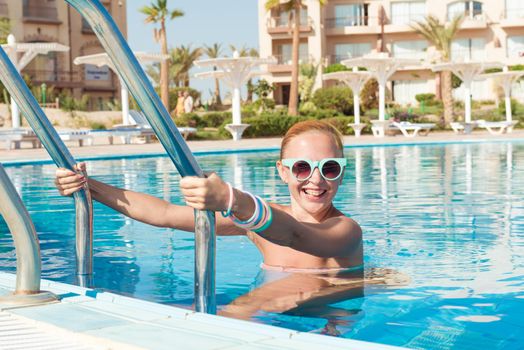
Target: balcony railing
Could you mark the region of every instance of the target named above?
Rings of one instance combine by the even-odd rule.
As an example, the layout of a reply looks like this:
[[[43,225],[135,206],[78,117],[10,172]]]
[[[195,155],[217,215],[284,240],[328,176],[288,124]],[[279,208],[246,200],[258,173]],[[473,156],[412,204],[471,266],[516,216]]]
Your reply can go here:
[[[420,21],[424,21],[425,17],[426,17],[426,13],[411,13],[409,14],[395,15],[391,17],[391,19],[390,24],[395,25],[409,25],[415,22]]]
[[[274,55],[274,56],[277,60],[277,65],[291,65],[292,63],[292,57],[287,55]],[[309,55],[299,55],[299,64],[304,63],[309,63],[313,61],[312,57]]]
[[[8,8],[8,4],[4,3],[0,3],[0,18],[9,17]]]
[[[58,21],[58,14],[57,10],[55,6],[44,6],[34,5],[30,4],[32,5],[27,5],[23,7],[23,14],[24,18],[29,19],[42,20],[47,21],[51,21],[55,22]]]
[[[330,18],[326,19],[325,23],[327,28],[340,28],[344,27],[363,26],[368,26],[370,17],[368,16],[351,16],[347,17],[342,17]]]
[[[23,71],[23,74],[28,75],[33,83],[62,83],[81,83],[82,79],[79,73],[75,71],[44,70],[34,70],[28,69]]]
[[[520,19],[524,18],[524,7],[519,7],[521,8],[517,8],[507,9],[506,12],[506,19]]]
[[[368,52],[369,53],[365,53],[350,55],[349,53],[347,54],[332,54],[328,56],[329,60],[329,64],[332,64],[341,63],[341,61],[346,60],[351,58],[355,58],[362,57],[370,53]]]
[[[418,59],[422,60],[426,58],[427,56],[427,51],[423,50],[404,51],[396,52],[395,51],[393,48],[392,57],[398,58],[413,59]]]
[[[288,17],[269,17],[267,23],[267,27],[270,32],[281,32],[289,30],[292,26],[292,22],[289,22]],[[301,16],[300,23],[300,31],[310,31],[313,26],[313,21],[311,17],[305,16]]]

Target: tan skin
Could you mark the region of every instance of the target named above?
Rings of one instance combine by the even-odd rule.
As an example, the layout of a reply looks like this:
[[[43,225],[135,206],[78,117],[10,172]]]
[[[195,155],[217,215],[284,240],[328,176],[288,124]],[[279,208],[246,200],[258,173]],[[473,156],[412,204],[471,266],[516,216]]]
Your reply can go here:
[[[216,216],[216,231],[218,235],[246,235],[259,249],[266,265],[287,268],[315,269],[332,268],[343,268],[361,265],[363,260],[362,245],[362,233],[358,224],[344,215],[332,205],[332,201],[342,180],[326,181],[316,168],[310,180],[300,182],[293,177],[289,168],[283,166],[279,160],[276,164],[280,177],[288,186],[291,197],[291,205],[287,206],[270,203],[273,213],[273,223],[269,228],[260,234],[249,232],[234,225],[230,219],[224,218],[220,214]],[[70,195],[84,187],[87,181],[93,198],[133,219],[156,226],[172,228],[187,231],[194,231],[194,209],[218,211],[226,210],[229,200],[229,190],[227,184],[217,175],[213,173],[206,178],[185,177],[180,180],[180,187],[187,206],[176,205],[152,196],[114,187],[65,169],[57,169],[56,174],[56,185],[62,195]],[[284,151],[284,158],[306,158],[312,160],[318,160],[344,156],[338,148],[332,135],[323,132],[311,131],[292,138]],[[234,198],[233,213],[240,219],[248,219],[254,213],[254,203],[250,196],[234,188]],[[78,170],[85,175],[85,163],[79,163]]]

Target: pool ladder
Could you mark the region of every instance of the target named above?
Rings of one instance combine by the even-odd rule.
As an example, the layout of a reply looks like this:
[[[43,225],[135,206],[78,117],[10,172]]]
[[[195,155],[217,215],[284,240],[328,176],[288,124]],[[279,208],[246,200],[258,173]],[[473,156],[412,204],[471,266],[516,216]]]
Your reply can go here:
[[[144,72],[113,20],[98,0],[65,0],[79,12],[90,25],[131,93],[146,116],[153,129],[181,176],[205,176],[182,136],[163,105]],[[63,143],[5,53],[0,48],[0,78],[21,109],[33,129],[50,155],[58,166],[74,170],[75,161]],[[215,216],[213,211],[195,211],[195,308],[197,312],[216,313],[215,284]],[[77,269],[79,276],[92,276],[92,206],[89,192],[87,188],[74,196],[77,207]],[[89,284],[85,279],[80,284]]]

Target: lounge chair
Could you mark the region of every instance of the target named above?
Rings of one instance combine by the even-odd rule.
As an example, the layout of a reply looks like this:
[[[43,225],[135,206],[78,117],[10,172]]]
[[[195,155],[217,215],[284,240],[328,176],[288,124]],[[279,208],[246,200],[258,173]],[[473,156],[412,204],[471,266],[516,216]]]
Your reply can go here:
[[[84,145],[84,141],[87,141],[87,144],[90,145],[92,144],[92,137],[89,130],[59,130],[58,133],[60,137],[63,141],[74,141],[78,142],[80,148]]]
[[[129,117],[131,124],[127,125],[121,124],[116,125],[113,127],[117,129],[130,128],[134,128],[142,131],[140,136],[145,137],[146,143],[150,142],[151,137],[155,135],[155,134],[145,116],[142,111],[131,110],[129,113]],[[197,129],[192,127],[178,127],[178,131],[183,135],[184,139],[187,139],[189,135],[196,134]]]
[[[391,120],[383,120],[385,121],[379,120],[371,120],[372,125],[371,130],[372,128],[372,132],[375,137],[384,137],[386,133],[387,130],[389,130],[392,122]]]
[[[467,123],[465,122],[451,122],[450,125],[454,132],[457,134],[463,133],[464,134],[470,134],[477,125],[477,121],[475,121]]]
[[[114,137],[121,137],[122,143],[127,144],[131,144],[131,138],[134,137],[141,136],[141,130],[134,128],[113,128],[115,129],[99,130],[90,130],[89,133],[92,138],[91,141],[91,145],[93,139],[97,137],[107,137],[109,144],[114,145]]]
[[[420,134],[424,136],[428,135],[431,129],[435,127],[435,123],[422,123],[400,122],[392,122],[390,128],[396,128],[401,131],[402,134],[406,137],[415,137]]]
[[[477,123],[478,127],[486,129],[490,134],[495,135],[499,135],[505,133],[505,132],[510,133],[513,131],[513,127],[519,122],[517,121],[497,121],[493,122],[482,120],[478,120]]]
[[[33,148],[41,148],[41,142],[33,131],[33,130],[26,128],[18,128],[14,129],[4,129],[0,130],[0,141],[5,142],[5,150],[20,149],[21,143],[26,142],[30,142]]]

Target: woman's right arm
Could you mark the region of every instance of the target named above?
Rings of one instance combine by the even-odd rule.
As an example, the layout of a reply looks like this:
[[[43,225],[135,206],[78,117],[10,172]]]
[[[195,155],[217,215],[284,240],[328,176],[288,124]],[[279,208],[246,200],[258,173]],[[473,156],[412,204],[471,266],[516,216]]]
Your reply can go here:
[[[97,201],[133,219],[152,225],[160,227],[168,227],[186,231],[194,232],[194,209],[188,206],[177,205],[147,194],[132,191],[115,187],[87,177],[85,169],[85,163],[79,163],[77,167],[84,175],[62,168],[57,169],[55,183],[60,193],[65,196],[71,195],[75,192],[83,188],[87,182],[92,198]],[[232,224],[231,221],[221,217],[221,215],[217,215],[217,234],[224,235],[246,235],[245,230],[240,229]]]

